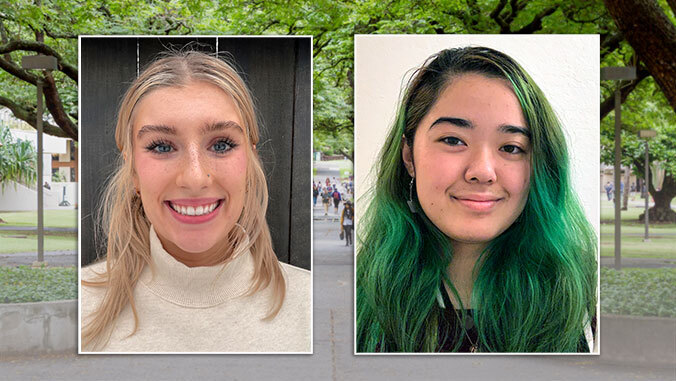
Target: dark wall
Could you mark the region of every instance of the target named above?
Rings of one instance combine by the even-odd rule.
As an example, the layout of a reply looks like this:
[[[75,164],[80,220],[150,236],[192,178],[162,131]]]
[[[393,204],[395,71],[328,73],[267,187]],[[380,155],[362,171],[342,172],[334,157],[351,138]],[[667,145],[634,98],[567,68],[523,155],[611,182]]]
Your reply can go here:
[[[81,167],[81,246],[82,264],[86,265],[106,253],[96,252],[94,238],[96,204],[119,155],[114,139],[117,110],[124,92],[137,75],[137,59],[141,70],[161,52],[170,49],[178,49],[191,43],[192,49],[218,53],[219,57],[224,56],[237,67],[253,95],[260,124],[261,140],[257,146],[266,174],[270,197],[267,215],[276,254],[281,261],[309,269],[311,261],[311,184],[311,38],[242,37],[186,38],[129,37],[119,38],[92,37],[81,39],[80,61],[81,65],[80,99],[81,115],[80,139]]]

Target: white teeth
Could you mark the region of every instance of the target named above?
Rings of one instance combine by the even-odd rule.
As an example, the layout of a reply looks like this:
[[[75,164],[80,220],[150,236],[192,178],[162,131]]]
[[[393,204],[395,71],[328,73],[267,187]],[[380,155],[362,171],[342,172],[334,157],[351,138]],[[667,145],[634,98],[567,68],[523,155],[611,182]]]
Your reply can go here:
[[[177,205],[170,202],[170,206],[177,212],[183,215],[192,216],[199,216],[211,213],[218,206],[218,202],[207,205],[197,206],[198,207]]]

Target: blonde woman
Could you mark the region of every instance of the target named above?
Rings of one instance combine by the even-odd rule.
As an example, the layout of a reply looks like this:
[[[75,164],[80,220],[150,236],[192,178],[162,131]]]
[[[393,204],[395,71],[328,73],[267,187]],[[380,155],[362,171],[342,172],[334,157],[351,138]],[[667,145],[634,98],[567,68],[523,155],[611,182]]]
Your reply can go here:
[[[105,192],[102,205],[102,224],[108,238],[105,259],[82,270],[81,341],[83,351],[139,352],[309,352],[311,347],[310,275],[308,271],[280,263],[273,252],[269,230],[265,217],[268,199],[266,182],[256,149],[259,134],[251,96],[242,79],[229,64],[203,53],[187,52],[156,60],[131,84],[122,101],[118,116],[115,137],[121,161]]]

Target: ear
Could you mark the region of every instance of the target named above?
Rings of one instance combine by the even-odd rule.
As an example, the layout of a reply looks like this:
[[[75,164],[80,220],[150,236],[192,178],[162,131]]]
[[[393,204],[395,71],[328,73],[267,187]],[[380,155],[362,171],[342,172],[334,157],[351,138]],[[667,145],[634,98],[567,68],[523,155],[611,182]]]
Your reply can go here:
[[[415,177],[415,170],[414,168],[412,147],[409,146],[405,137],[403,135],[401,144],[402,150],[402,158],[405,166],[408,172],[411,177]]]

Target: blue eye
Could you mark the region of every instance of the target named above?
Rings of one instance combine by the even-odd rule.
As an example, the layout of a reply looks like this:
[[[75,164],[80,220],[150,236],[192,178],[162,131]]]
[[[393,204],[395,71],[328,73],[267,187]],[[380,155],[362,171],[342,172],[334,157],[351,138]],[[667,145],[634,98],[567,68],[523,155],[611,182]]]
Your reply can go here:
[[[445,137],[439,140],[442,142],[448,145],[452,146],[456,146],[465,145],[465,143],[460,139],[455,137],[449,136],[451,137]]]
[[[164,154],[169,153],[175,149],[169,143],[164,141],[158,140],[159,141],[155,141],[151,142],[147,147],[146,145],[146,150],[150,151],[157,154]]]
[[[232,149],[236,146],[233,142],[227,139],[220,139],[212,145],[212,150],[217,153],[224,153]]]
[[[507,153],[512,154],[521,154],[526,152],[521,148],[515,145],[506,145],[502,147],[501,146],[501,150]]]

